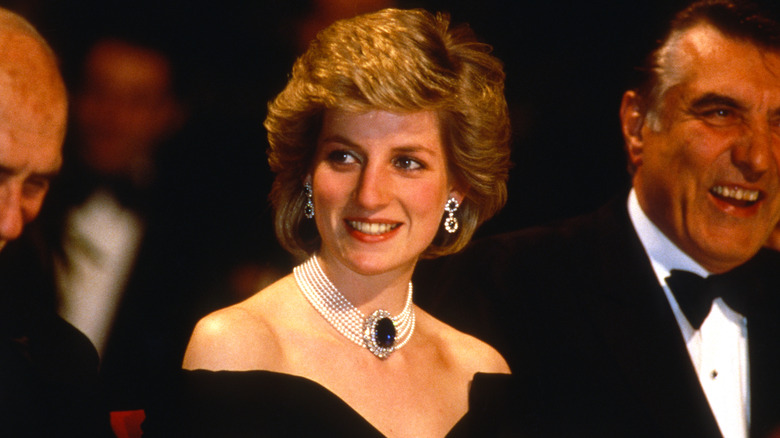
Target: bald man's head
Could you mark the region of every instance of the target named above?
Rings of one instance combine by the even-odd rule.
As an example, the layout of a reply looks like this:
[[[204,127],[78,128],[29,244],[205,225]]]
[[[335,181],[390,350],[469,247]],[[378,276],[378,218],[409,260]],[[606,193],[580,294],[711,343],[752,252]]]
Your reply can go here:
[[[66,92],[54,54],[48,45],[29,23],[17,15],[0,8],[0,248],[20,235],[24,225],[37,216],[52,177],[59,171],[62,162],[61,150],[65,132],[67,109]]]

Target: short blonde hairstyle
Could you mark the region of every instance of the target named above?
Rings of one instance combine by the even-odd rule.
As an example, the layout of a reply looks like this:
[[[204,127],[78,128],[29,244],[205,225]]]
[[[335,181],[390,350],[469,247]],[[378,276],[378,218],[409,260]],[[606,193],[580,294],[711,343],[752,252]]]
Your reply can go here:
[[[269,105],[265,126],[268,132],[270,168],[277,174],[270,195],[275,213],[275,229],[281,244],[295,255],[304,256],[318,250],[321,241],[312,221],[305,221],[303,212],[306,199],[302,189],[303,181],[312,168],[323,112],[335,108],[353,111],[382,110],[396,112],[431,110],[438,114],[450,174],[465,196],[457,215],[460,225],[458,232],[451,235],[441,230],[422,257],[432,257],[456,252],[468,243],[476,228],[502,208],[507,198],[506,182],[510,165],[510,125],[504,91],[503,63],[490,54],[491,47],[479,42],[467,26],[451,27],[449,17],[440,13],[435,15],[423,10],[386,9],[381,11],[336,22],[318,34],[308,49],[294,64],[291,77],[285,88]]]

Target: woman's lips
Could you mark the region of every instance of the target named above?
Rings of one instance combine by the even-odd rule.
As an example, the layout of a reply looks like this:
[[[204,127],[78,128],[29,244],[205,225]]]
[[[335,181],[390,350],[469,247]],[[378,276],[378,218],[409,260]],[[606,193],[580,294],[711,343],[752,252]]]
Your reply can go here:
[[[367,235],[376,236],[382,235],[390,232],[399,227],[401,223],[377,222],[369,222],[354,220],[347,220],[345,221],[350,229]]]

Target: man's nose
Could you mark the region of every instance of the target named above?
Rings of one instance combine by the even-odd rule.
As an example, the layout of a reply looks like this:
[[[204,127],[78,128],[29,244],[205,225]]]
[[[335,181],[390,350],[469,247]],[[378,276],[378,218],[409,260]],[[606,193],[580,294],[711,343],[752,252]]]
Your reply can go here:
[[[762,124],[751,129],[732,149],[732,161],[740,170],[748,182],[755,182],[770,169],[774,155],[777,151],[778,145],[773,144],[774,140],[773,135],[769,127]]]
[[[19,237],[23,229],[25,222],[24,206],[22,200],[21,191],[7,185],[0,188],[0,240],[13,240]]]

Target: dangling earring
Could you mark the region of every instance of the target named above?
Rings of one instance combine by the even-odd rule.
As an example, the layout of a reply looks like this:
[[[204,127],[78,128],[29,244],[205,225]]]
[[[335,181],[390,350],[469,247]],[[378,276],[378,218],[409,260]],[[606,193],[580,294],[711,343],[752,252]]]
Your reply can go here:
[[[456,198],[452,197],[447,202],[445,205],[444,210],[448,213],[448,217],[444,220],[444,226],[445,230],[451,234],[456,232],[459,228],[459,224],[457,219],[454,215],[459,207],[459,203]]]
[[[307,199],[304,208],[304,216],[308,219],[312,219],[314,216],[314,207],[312,199],[312,186],[310,182],[304,182],[304,193]]]

